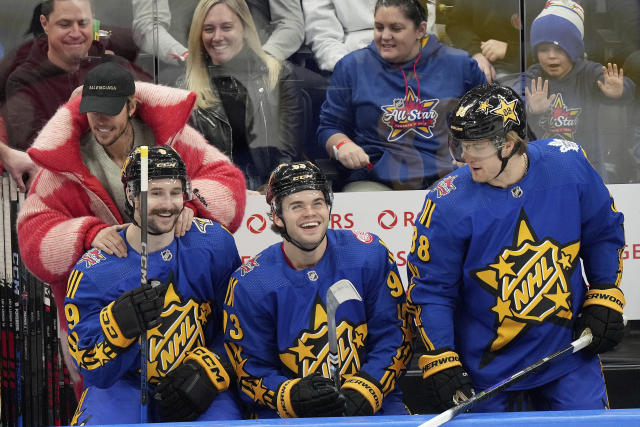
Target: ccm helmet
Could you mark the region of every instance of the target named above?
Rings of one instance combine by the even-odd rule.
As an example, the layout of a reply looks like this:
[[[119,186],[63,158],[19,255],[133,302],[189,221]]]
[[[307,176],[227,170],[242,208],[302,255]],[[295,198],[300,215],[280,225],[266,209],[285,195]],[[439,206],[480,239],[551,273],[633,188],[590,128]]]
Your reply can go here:
[[[156,145],[148,147],[148,176],[149,180],[166,178],[179,179],[182,183],[182,187],[185,198],[185,202],[191,199],[191,194],[190,181],[187,175],[185,164],[179,155],[172,147],[165,145]],[[140,193],[141,165],[141,147],[137,147],[129,155],[124,164],[122,169],[121,178],[125,191],[128,187],[134,197]],[[133,217],[133,205],[127,197],[126,204],[128,213]]]
[[[324,194],[325,200],[328,205],[332,205],[333,194],[329,183],[324,175],[317,166],[308,161],[302,162],[280,164],[271,174],[267,185],[266,200],[276,213],[281,214],[281,200],[288,195],[305,190],[319,190]]]
[[[462,141],[469,141],[485,139],[491,139],[498,150],[498,157],[506,163],[506,159],[502,159],[499,149],[503,146],[508,132],[513,131],[524,140],[527,132],[526,118],[523,103],[517,93],[511,88],[494,83],[487,83],[479,86],[467,92],[458,102],[449,120],[450,133],[449,138],[449,145],[452,156],[457,161],[464,162],[462,155]]]

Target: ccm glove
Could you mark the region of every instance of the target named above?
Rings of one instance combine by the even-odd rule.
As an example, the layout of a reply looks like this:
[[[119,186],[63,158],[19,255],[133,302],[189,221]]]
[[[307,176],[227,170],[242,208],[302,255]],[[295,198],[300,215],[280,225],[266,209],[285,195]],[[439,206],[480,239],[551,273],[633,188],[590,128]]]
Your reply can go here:
[[[366,416],[373,415],[381,408],[383,397],[381,384],[371,376],[362,371],[350,377],[345,381],[341,388],[341,392],[346,401],[346,405],[345,416]]]
[[[457,353],[451,350],[447,347],[443,347],[426,353],[419,358],[419,366],[423,373],[423,382],[426,387],[425,393],[427,397],[431,402],[432,406],[440,411],[444,411],[470,398],[475,394],[472,385],[471,380],[468,374],[463,368]]]
[[[146,285],[126,292],[113,302],[101,310],[100,317],[101,325],[105,336],[110,343],[117,348],[125,349],[135,341],[142,331],[151,329],[159,325],[161,321],[160,316],[162,312],[164,303],[164,294],[169,286],[156,279],[151,279]]]
[[[314,373],[306,377],[285,381],[279,386],[277,394],[277,409],[280,416],[284,418],[299,417],[331,417],[342,416],[345,411],[345,401],[336,388],[333,381],[320,375],[319,373]]]
[[[624,334],[624,324],[622,315],[625,302],[624,296],[622,292],[619,288],[608,285],[592,285],[585,295],[585,300],[583,304],[580,317],[578,317],[574,330],[574,335],[577,339],[587,327],[591,330],[593,337],[592,342],[583,351],[593,354],[603,353],[611,349],[621,342]]]
[[[235,376],[232,372],[230,363],[222,360],[214,353],[203,347],[198,347],[187,355],[183,363],[160,380],[155,390],[154,397],[158,406],[158,411],[162,420],[169,422],[191,421],[195,420],[205,412],[220,392],[225,391]]]

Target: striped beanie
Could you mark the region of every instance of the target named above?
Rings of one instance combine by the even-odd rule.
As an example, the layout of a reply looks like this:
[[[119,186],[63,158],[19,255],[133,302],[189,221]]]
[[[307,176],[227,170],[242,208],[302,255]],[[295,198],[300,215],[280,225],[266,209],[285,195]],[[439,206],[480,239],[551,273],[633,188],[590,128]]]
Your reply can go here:
[[[583,40],[584,32],[584,12],[582,7],[575,2],[570,0],[549,0],[542,11],[535,19],[532,24],[530,34],[530,42],[531,46],[534,50],[541,43],[551,43],[557,45],[565,51],[573,62],[584,57],[584,44]]]

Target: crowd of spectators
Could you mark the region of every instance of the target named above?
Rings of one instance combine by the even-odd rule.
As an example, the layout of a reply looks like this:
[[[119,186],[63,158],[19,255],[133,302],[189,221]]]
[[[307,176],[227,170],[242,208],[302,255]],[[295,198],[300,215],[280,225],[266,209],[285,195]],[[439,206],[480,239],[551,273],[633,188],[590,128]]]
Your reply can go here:
[[[362,0],[352,1],[322,0],[114,0],[107,9],[89,0],[30,0],[30,12],[21,0],[22,19],[20,35],[0,33],[0,161],[25,190],[38,169],[25,153],[45,124],[83,82],[89,70],[105,62],[116,62],[132,72],[136,80],[189,89],[198,95],[190,123],[244,172],[248,190],[263,190],[267,173],[280,162],[307,159],[320,162],[333,181],[335,190],[410,189],[425,188],[453,168],[447,145],[446,124],[450,110],[462,93],[486,80],[512,86],[524,97],[530,113],[530,129],[536,136],[577,140],[607,184],[640,181],[640,99],[635,83],[640,76],[640,0],[526,0],[522,11],[518,0],[482,2],[463,0]],[[400,59],[385,58],[384,49],[402,48],[401,19],[414,26],[413,43],[421,48]],[[563,75],[545,66],[550,50],[569,60],[569,71]],[[377,16],[378,7],[396,7],[402,12],[396,17]],[[0,22],[16,19],[15,13],[4,12]],[[361,181],[379,185],[349,185]]]

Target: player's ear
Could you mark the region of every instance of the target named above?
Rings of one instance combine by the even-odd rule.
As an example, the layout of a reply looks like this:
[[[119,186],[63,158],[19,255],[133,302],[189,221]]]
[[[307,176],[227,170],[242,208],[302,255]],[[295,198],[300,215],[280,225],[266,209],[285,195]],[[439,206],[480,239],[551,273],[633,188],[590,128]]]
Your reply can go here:
[[[506,157],[510,155],[515,148],[515,143],[512,139],[508,138],[507,138],[503,147],[502,152],[503,157]]]

